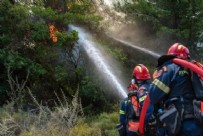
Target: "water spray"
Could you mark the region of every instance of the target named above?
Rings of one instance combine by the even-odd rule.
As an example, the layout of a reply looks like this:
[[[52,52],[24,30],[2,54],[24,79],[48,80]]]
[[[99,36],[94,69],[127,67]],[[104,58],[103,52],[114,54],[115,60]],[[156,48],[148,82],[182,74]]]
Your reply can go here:
[[[156,58],[159,58],[161,55],[157,53],[152,51],[145,48],[140,47],[133,44],[129,42],[122,40],[119,39],[114,37],[108,36],[119,42],[124,44],[125,45],[133,48],[142,52],[150,55]]]
[[[90,56],[90,58],[95,64],[97,68],[101,72],[106,75],[106,78],[111,80],[110,85],[116,89],[123,98],[128,96],[124,88],[121,84],[117,77],[115,75],[117,74],[113,74],[113,69],[109,67],[110,65],[107,60],[105,60],[101,53],[99,49],[96,48],[96,43],[90,38],[85,30],[81,28],[71,25],[68,27],[72,30],[75,30],[79,32],[79,42],[78,40],[79,45],[81,45],[84,49],[88,56]]]

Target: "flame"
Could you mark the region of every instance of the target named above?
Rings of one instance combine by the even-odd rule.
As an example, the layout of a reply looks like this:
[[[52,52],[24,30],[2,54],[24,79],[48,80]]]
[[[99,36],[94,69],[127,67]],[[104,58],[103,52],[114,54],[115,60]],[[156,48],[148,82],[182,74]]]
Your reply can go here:
[[[54,43],[58,41],[58,38],[55,34],[55,33],[57,30],[54,25],[49,25],[50,38],[51,38]]]

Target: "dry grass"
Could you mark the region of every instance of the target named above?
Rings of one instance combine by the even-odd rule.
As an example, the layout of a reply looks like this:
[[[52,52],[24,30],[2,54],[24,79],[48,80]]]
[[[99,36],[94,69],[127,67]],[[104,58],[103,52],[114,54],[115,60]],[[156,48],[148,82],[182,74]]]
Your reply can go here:
[[[78,97],[78,90],[76,93],[73,97],[72,101],[69,103],[66,98],[64,94],[63,96],[63,100],[59,99],[59,98],[56,93],[57,100],[58,100],[60,104],[55,106],[54,110],[51,110],[48,106],[44,106],[40,104],[32,94],[30,90],[28,89],[29,93],[37,107],[37,109],[27,112],[23,112],[23,111],[19,109],[18,112],[13,112],[13,103],[8,104],[6,108],[5,106],[0,112],[1,119],[0,120],[0,136],[20,136],[18,135],[25,136],[68,136],[70,132],[70,129],[77,125],[79,123],[83,120],[83,114],[82,107],[80,101]]]
[[[78,89],[73,97],[71,102],[68,101],[63,91],[61,91],[63,95],[60,99],[55,92],[56,97],[55,108],[51,109],[47,105],[43,105],[39,102],[37,100],[34,96],[31,91],[26,85],[29,75],[29,70],[25,79],[26,80],[19,81],[18,77],[13,78],[12,73],[9,67],[7,73],[8,77],[8,82],[10,86],[10,91],[7,92],[11,98],[12,102],[8,103],[7,105],[0,109],[0,136],[17,136],[21,134],[23,136],[53,136],[65,136],[69,135],[70,129],[77,125],[83,118],[83,112],[81,102],[78,96],[79,88]],[[22,111],[22,101],[25,93],[29,93],[34,103],[37,108],[31,110],[27,112]]]
[[[12,117],[8,115],[7,118],[2,119],[0,123],[0,136],[18,136],[21,132],[20,126],[18,125]]]

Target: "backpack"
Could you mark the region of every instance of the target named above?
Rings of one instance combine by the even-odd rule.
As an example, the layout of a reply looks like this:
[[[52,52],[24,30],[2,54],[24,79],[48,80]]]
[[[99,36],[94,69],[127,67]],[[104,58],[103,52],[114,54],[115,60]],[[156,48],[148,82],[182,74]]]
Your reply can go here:
[[[198,99],[196,100],[200,100],[203,101],[203,76],[198,75],[197,73],[191,70],[191,79],[192,83],[196,98]],[[191,62],[197,66],[202,69],[203,72],[203,65],[198,62],[194,61]]]
[[[191,80],[194,92],[196,99],[194,100],[193,101],[194,115],[195,119],[201,123],[203,123],[203,65],[200,63],[194,60],[190,61],[192,62],[185,61],[187,60],[177,59],[177,58],[172,60],[173,63],[180,65],[189,69],[190,69],[191,73]]]
[[[128,101],[129,103],[127,108],[126,109],[126,126],[127,134],[138,135],[139,135],[139,131],[138,133],[139,127],[139,118],[140,114],[139,109],[139,104],[137,94],[136,92],[133,92],[129,93],[128,97]]]
[[[201,123],[202,125],[203,121],[203,102],[202,101],[194,100],[193,103],[194,111],[194,115],[195,119]]]
[[[171,60],[173,61],[172,62],[176,64],[180,65],[189,69],[190,69],[191,73],[191,80],[195,95],[196,99],[199,100],[203,101],[203,65],[200,63],[194,60],[190,62],[188,61],[176,58]]]

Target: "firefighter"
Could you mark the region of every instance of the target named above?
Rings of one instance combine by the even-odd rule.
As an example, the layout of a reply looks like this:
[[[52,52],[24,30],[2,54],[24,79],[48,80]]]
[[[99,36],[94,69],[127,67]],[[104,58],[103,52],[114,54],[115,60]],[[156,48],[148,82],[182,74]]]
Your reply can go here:
[[[142,107],[144,101],[148,92],[148,90],[150,83],[150,75],[148,70],[144,65],[140,64],[136,66],[135,67],[133,71],[133,78],[128,88],[129,92],[128,97],[124,99],[121,103],[120,114],[120,124],[116,127],[121,129],[119,129],[120,136],[134,136],[139,135],[138,129],[139,127],[139,120],[140,114]],[[146,117],[147,115],[145,122],[147,122],[145,126],[147,131],[146,134],[153,136],[151,129],[152,130],[155,130],[155,119],[152,115],[153,111],[153,107],[152,105],[148,108],[147,112]],[[153,129],[152,128],[153,125]]]
[[[146,97],[149,92],[149,88],[151,84],[150,80],[151,78],[148,68],[142,64],[138,64],[133,70],[133,78],[138,86],[138,95],[137,95],[139,100],[140,110],[139,108],[140,114],[142,109],[144,101]],[[145,119],[144,128],[145,126],[145,136],[152,136],[156,135],[156,121],[155,117],[153,113],[154,112],[154,108],[153,105],[149,105],[149,107],[148,107]]]
[[[120,112],[119,119],[120,123],[117,126],[118,131],[120,136],[129,136],[134,135],[134,136],[138,135],[138,128],[136,128],[136,126],[139,127],[138,125],[139,121],[139,105],[137,97],[137,94],[138,88],[134,81],[135,80],[132,80],[128,87],[128,97],[124,98],[121,102]],[[129,120],[133,121],[135,127],[134,130],[136,132],[131,132],[127,130],[128,126],[128,124]]]
[[[162,124],[160,131],[158,131],[158,135],[163,136],[167,135],[168,136],[203,136],[202,127],[194,118],[193,100],[195,100],[195,97],[190,77],[190,71],[182,66],[174,64],[171,60],[174,58],[178,58],[186,60],[190,60],[190,54],[188,48],[183,45],[179,43],[174,43],[169,49],[167,55],[161,56],[158,60],[158,64],[157,71],[153,75],[154,80],[153,80],[152,84],[149,89],[150,89],[149,95],[151,103],[154,104],[159,105],[159,119]]]

